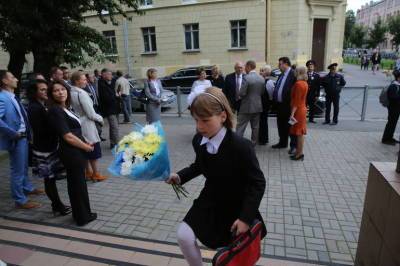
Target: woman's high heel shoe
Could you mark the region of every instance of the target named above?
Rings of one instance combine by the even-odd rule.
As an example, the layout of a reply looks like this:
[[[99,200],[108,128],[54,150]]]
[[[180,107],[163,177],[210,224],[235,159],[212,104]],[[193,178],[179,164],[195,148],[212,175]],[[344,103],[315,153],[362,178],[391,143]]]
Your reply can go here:
[[[304,159],[304,154],[300,154],[302,155],[294,155],[290,157],[291,160],[298,161],[303,161]]]
[[[52,210],[54,216],[58,216],[56,215],[58,214],[62,216],[65,216],[71,213],[72,212],[71,207],[67,206],[63,206],[61,207],[53,207]]]

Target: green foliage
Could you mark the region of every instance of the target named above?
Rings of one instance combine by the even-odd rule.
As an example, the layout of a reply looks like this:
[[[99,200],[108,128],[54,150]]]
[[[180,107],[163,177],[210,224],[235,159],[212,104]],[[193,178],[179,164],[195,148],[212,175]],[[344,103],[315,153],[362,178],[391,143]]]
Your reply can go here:
[[[350,10],[346,11],[345,27],[344,36],[344,46],[345,48],[349,48],[351,45],[351,41],[350,39],[352,30],[355,24],[356,18],[353,10]]]
[[[83,25],[85,21],[85,14],[96,14],[103,23],[110,21],[115,25],[118,23],[117,17],[123,17],[128,18],[125,10],[132,10],[137,13],[143,13],[138,10],[139,0],[94,0],[90,1],[84,0],[0,0],[0,41],[4,49],[9,52],[17,50],[24,54],[32,52],[35,59],[35,66],[35,71],[48,71],[50,65],[66,63],[85,66],[94,61],[102,61],[106,58],[104,54],[111,48],[109,44],[100,32],[96,30]],[[36,58],[39,59],[46,62],[37,62]]]
[[[380,67],[381,65],[381,69],[391,70],[393,69],[395,64],[395,60],[389,59],[382,59],[381,62]],[[360,65],[361,63],[361,59],[358,57],[344,57],[343,60],[344,63],[356,65]]]
[[[367,31],[362,25],[356,25],[358,24],[354,25],[351,31],[351,36],[350,34],[349,40],[351,44],[355,45],[355,47],[360,48],[365,44],[366,39]]]
[[[386,39],[387,25],[380,19],[378,19],[378,20],[374,25],[372,29],[370,29],[369,33],[369,37],[367,43],[369,47],[370,48],[376,48],[380,43],[384,42],[387,38]]]
[[[391,17],[388,22],[388,30],[389,32],[392,36],[392,42],[397,48],[400,44],[400,15],[396,15],[398,16]]]

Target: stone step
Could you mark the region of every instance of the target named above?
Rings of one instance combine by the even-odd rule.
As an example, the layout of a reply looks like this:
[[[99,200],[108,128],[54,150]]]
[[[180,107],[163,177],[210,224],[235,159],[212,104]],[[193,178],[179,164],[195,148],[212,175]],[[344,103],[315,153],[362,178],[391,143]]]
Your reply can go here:
[[[18,219],[0,218],[0,259],[7,263],[18,265],[112,265],[143,265],[166,266],[182,266],[187,264],[182,255],[178,246],[174,243],[137,238],[98,232],[80,228],[60,226],[22,220]],[[308,263],[289,261],[278,259],[262,257],[259,261],[257,265],[286,266],[294,266],[317,265]],[[205,265],[211,265],[211,261],[215,252],[209,250],[201,249]]]

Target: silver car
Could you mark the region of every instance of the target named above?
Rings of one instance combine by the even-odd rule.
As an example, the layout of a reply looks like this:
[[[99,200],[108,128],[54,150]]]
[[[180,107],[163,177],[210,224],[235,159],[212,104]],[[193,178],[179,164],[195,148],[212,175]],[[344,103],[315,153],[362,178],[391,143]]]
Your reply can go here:
[[[132,109],[135,110],[145,110],[145,106],[148,100],[144,92],[144,80],[129,79],[129,82],[131,87]],[[161,94],[161,108],[164,109],[170,108],[175,105],[177,98],[174,92],[170,91],[171,90],[162,89]]]

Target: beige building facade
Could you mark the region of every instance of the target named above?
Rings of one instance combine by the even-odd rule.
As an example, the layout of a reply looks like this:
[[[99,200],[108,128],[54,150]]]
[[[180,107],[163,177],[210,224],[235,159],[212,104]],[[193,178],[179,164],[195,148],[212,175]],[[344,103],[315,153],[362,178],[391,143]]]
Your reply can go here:
[[[169,74],[180,68],[191,66],[208,65],[219,65],[225,74],[232,72],[235,61],[255,60],[259,65],[267,63],[275,67],[280,56],[287,56],[296,64],[304,64],[310,57],[317,61],[321,69],[334,62],[341,63],[345,16],[346,0],[186,0],[141,0],[145,15],[137,15],[132,12],[127,13],[133,20],[118,19],[120,25],[102,24],[96,16],[87,16],[86,24],[102,32],[109,40],[114,48],[108,53],[117,61],[113,63],[93,64],[88,70],[100,69],[106,66],[114,70],[119,69],[138,78],[143,78],[148,68],[153,67],[158,69],[160,76]],[[7,62],[7,56],[1,55],[0,62]],[[31,62],[27,62],[25,72],[31,68]]]

